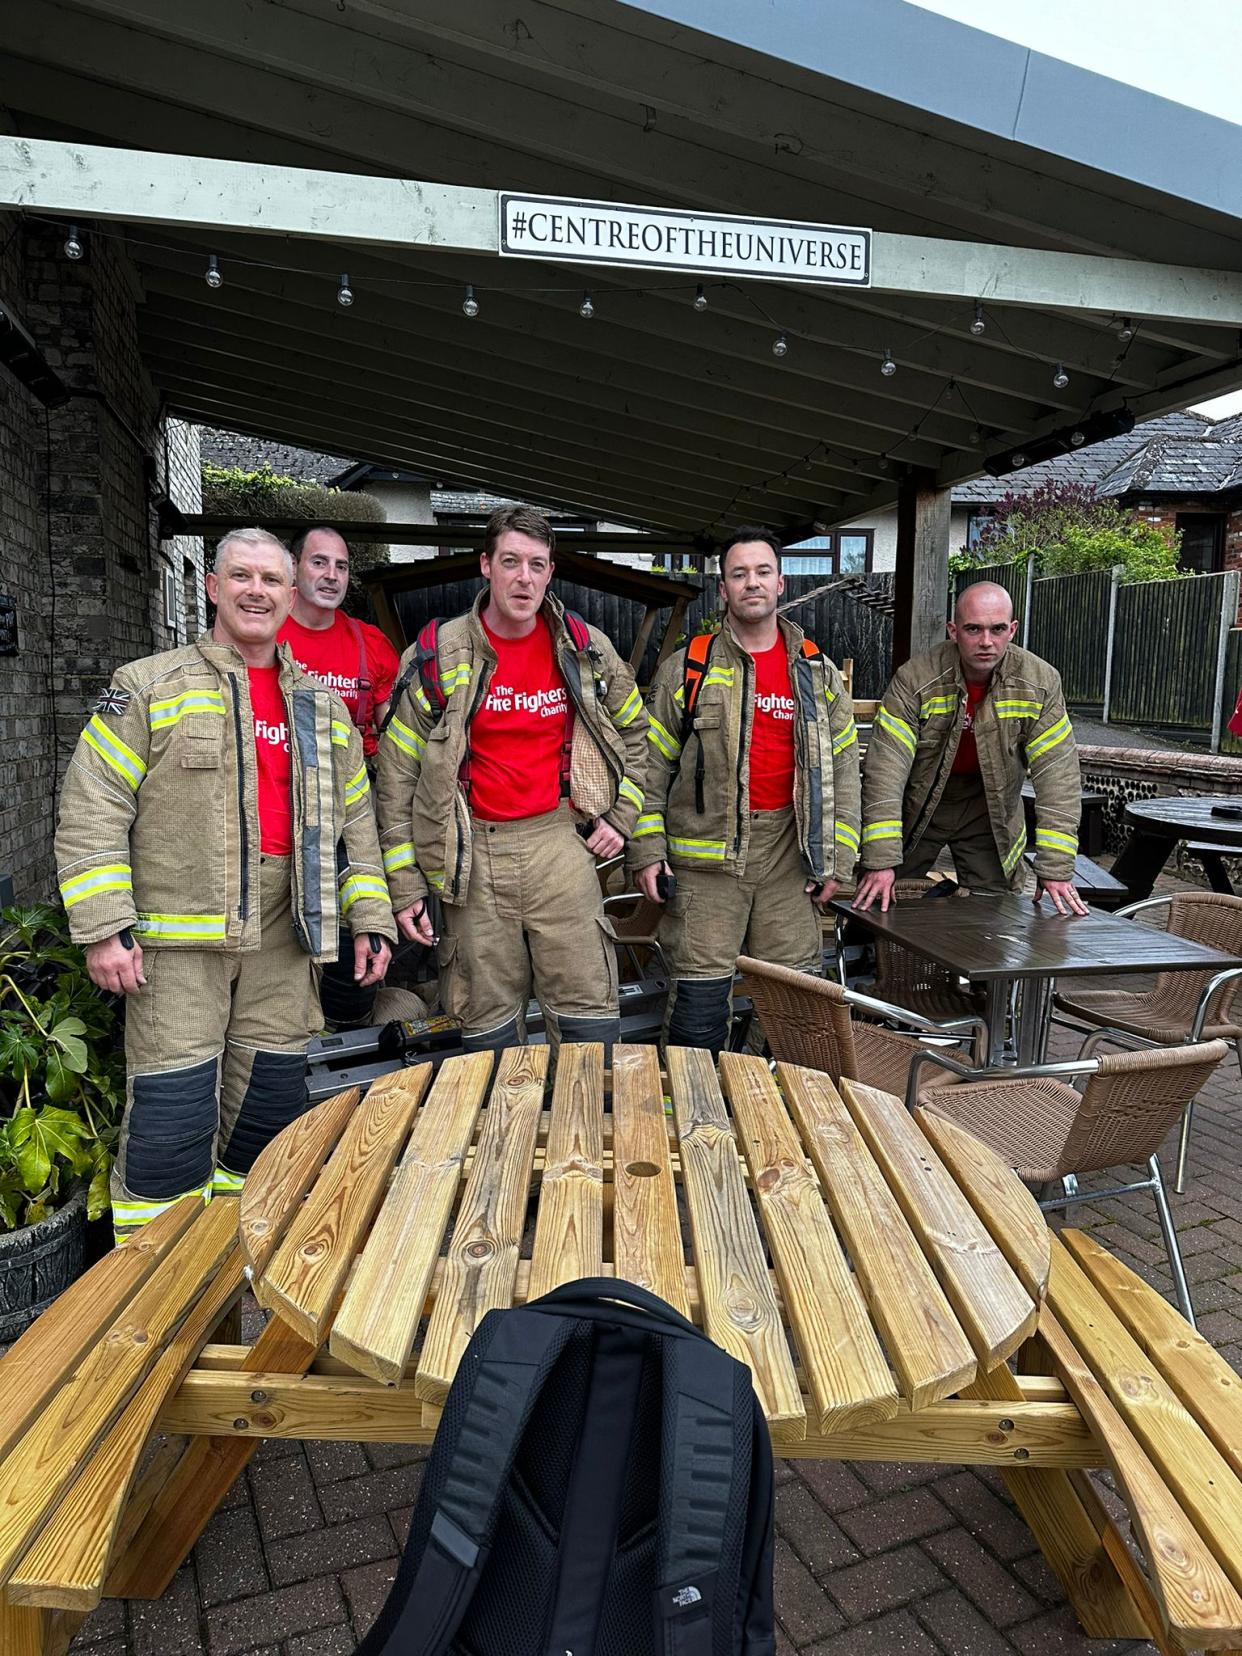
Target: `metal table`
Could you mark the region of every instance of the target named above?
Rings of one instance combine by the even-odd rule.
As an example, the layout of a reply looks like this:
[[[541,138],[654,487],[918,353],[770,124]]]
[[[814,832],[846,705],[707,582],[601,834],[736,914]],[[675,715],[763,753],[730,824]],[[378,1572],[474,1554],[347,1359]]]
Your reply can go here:
[[[833,903],[834,909],[902,947],[934,961],[985,990],[991,1051],[999,1053],[1009,995],[1015,982],[1021,986],[1016,1037],[1019,1064],[1041,1061],[1053,985],[1058,977],[1179,970],[1217,971],[1242,964],[1239,958],[1136,922],[1092,910],[1080,917],[1058,916],[1046,900],[1037,907],[1027,898],[978,895],[943,902],[909,901],[896,904],[884,915],[875,907],[860,914],[846,900]]]
[[[1204,840],[1242,853],[1242,816],[1213,815],[1214,808],[1242,809],[1242,796],[1162,797],[1126,804],[1125,813],[1131,835],[1112,868],[1113,875],[1130,889],[1133,901],[1148,896],[1175,846],[1182,841]],[[1232,894],[1232,887],[1222,871],[1212,887]]]

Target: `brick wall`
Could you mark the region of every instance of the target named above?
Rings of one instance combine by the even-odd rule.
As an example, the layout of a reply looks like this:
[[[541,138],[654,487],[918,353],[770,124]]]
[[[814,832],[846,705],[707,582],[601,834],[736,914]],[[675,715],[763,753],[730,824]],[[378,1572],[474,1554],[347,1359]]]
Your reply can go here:
[[[62,232],[0,216],[0,286],[75,397],[48,412],[4,369],[0,367],[0,590],[17,598],[20,647],[17,656],[0,657],[0,873],[11,873],[19,900],[45,895],[53,888],[51,848],[57,779],[75,743],[87,706],[119,662],[171,646],[197,632],[201,613],[202,543],[158,541],[154,501],[162,491],[188,510],[198,506],[197,441],[193,428],[161,419],[156,397],[137,356],[136,309],[141,297],[137,276],[118,239],[92,235],[82,262],[65,259]],[[166,618],[165,570],[170,571],[170,619]],[[189,593],[199,614],[187,616]]]

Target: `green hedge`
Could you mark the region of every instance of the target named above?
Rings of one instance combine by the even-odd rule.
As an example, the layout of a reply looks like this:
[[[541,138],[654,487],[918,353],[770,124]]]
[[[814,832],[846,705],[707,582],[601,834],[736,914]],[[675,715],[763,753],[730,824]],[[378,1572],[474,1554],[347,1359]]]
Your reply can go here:
[[[208,516],[237,518],[245,522],[277,517],[314,523],[329,520],[347,520],[370,523],[384,521],[384,509],[374,497],[364,493],[336,490],[317,483],[304,483],[279,474],[266,466],[249,472],[237,467],[204,466],[202,471],[203,513]],[[351,561],[355,569],[368,568],[389,562],[388,544],[359,541],[350,543]]]

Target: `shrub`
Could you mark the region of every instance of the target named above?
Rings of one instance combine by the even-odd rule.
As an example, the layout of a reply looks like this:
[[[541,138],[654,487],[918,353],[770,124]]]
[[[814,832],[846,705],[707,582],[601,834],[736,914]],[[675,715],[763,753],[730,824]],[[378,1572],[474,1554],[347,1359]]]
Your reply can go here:
[[[317,483],[304,483],[279,474],[266,465],[252,471],[207,464],[202,469],[203,513],[208,516],[237,518],[247,522],[277,517],[308,523],[344,519],[361,522],[383,522],[385,513],[379,502],[369,494],[333,489]],[[353,568],[365,569],[389,562],[388,545],[360,541],[349,543]]]
[[[1008,491],[996,504],[974,548],[957,554],[950,562],[955,573],[981,565],[1021,562],[1034,554],[1038,576],[1062,575],[1123,566],[1125,583],[1177,578],[1186,573],[1178,567],[1179,533],[1170,527],[1149,523],[1134,512],[1125,511],[1113,500],[1099,499],[1088,485],[1052,482],[1024,492]]]

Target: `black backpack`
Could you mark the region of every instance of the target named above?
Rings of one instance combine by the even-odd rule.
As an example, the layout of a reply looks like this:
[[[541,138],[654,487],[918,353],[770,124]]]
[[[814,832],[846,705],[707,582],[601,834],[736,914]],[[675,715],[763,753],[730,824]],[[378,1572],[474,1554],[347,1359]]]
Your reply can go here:
[[[773,1482],[770,1437],[747,1370],[656,1296],[623,1280],[592,1278],[567,1284],[522,1308],[487,1313],[470,1342],[448,1396],[394,1586],[358,1656],[773,1656]]]

